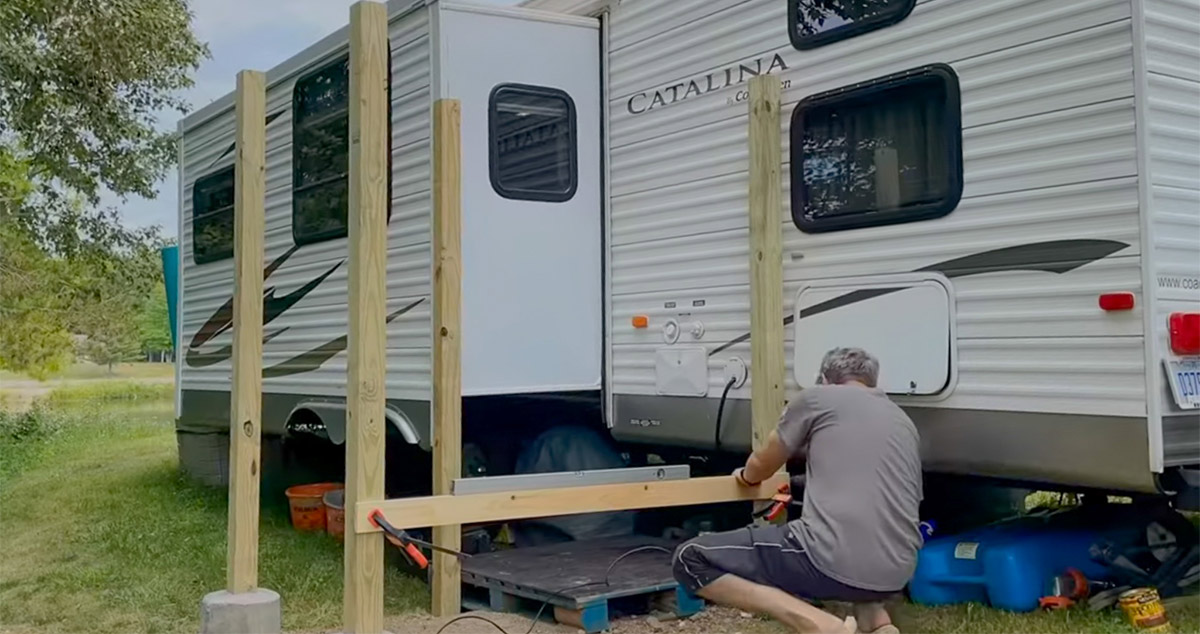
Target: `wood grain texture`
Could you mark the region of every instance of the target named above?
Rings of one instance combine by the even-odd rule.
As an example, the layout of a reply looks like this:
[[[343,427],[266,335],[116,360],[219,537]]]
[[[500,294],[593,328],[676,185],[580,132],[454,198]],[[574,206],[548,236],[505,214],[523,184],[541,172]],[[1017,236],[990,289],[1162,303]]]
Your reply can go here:
[[[731,476],[722,476],[639,483],[627,483],[463,495],[445,495],[387,500],[381,503],[361,502],[353,508],[357,530],[373,532],[379,531],[364,520],[373,509],[380,509],[391,524],[404,529],[437,526],[500,522],[510,520],[599,512],[769,499],[780,485],[788,480],[785,474],[779,474],[755,487],[743,487]]]
[[[262,336],[265,185],[265,75],[257,71],[242,71],[237,75],[234,208],[234,258],[235,280],[232,333],[232,385],[231,389],[227,579],[227,590],[232,593],[247,592],[257,587],[259,523],[259,492],[261,453]]]
[[[749,158],[749,220],[751,291],[751,384],[753,447],[757,449],[764,445],[769,435],[775,428],[785,405],[785,368],[784,349],[781,216],[781,171],[780,82],[777,77],[764,75],[751,79],[750,86]]]
[[[444,99],[434,103],[434,144],[433,149],[434,193],[433,241],[434,245],[433,368],[433,494],[450,495],[454,479],[461,477],[461,278],[461,171],[460,106],[459,101]],[[433,557],[432,612],[435,616],[446,616],[459,613],[461,605],[461,563],[453,556],[435,552]],[[456,550],[461,549],[461,526],[445,525],[434,528],[433,540],[436,545]]]
[[[387,12],[384,4],[360,1],[351,7],[350,33],[349,184],[348,232],[349,236],[349,311],[346,458],[346,504],[384,498],[386,297],[386,255],[388,140],[388,61]],[[346,632],[357,634],[378,634],[383,628],[383,541],[380,535],[364,535],[358,523],[366,523],[366,518],[346,517],[344,615]]]

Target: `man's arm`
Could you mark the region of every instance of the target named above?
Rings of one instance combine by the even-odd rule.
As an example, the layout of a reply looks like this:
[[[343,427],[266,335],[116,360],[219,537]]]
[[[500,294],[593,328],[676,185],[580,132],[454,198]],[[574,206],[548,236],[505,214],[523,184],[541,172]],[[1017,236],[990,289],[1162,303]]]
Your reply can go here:
[[[790,453],[787,447],[780,439],[777,431],[772,431],[768,438],[767,444],[751,454],[747,461],[746,466],[737,473],[738,477],[746,484],[751,485],[765,481],[783,468],[787,461]]]

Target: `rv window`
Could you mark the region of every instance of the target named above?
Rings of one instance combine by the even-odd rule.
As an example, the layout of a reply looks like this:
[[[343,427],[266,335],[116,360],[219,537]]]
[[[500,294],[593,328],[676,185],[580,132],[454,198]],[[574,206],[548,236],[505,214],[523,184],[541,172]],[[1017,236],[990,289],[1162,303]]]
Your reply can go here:
[[[493,188],[503,198],[552,202],[563,202],[572,198],[577,188],[577,171],[576,124],[574,103],[568,94],[558,89],[503,83],[492,90],[489,105],[490,176]]]
[[[234,230],[234,167],[231,166],[220,171],[201,177],[195,181],[193,188],[192,229],[193,258],[197,265],[229,258],[233,256]]]
[[[295,244],[305,244],[345,236],[347,232],[348,185],[349,108],[348,95],[349,89],[348,60],[344,58],[296,81],[293,94],[293,198],[292,231]]]
[[[789,34],[794,47],[802,50],[815,48],[897,23],[908,17],[917,0],[788,0],[789,20]]]
[[[958,78],[949,66],[933,65],[806,98],[798,104],[792,116],[791,141],[792,214],[798,229],[810,233],[944,217],[955,208],[962,194],[961,119]]]

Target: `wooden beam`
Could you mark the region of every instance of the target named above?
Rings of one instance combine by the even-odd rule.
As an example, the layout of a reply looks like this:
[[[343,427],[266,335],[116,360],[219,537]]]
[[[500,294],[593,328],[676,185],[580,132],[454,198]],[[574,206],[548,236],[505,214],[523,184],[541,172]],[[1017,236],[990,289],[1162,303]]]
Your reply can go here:
[[[234,258],[235,280],[233,312],[232,377],[230,421],[230,462],[227,574],[227,590],[231,593],[247,592],[257,587],[261,446],[262,342],[265,164],[265,75],[257,71],[242,71],[237,75],[234,206]]]
[[[388,57],[387,12],[384,4],[363,1],[352,5],[350,22],[349,195],[348,223],[349,245],[349,312],[346,459],[346,505],[384,498],[386,298],[386,248],[388,192]],[[345,548],[344,620],[347,632],[358,634],[378,634],[383,628],[383,540],[377,535],[364,534],[358,524],[366,522],[365,518],[347,517]]]
[[[782,281],[781,192],[781,138],[780,117],[781,85],[777,76],[763,75],[751,79],[749,107],[749,220],[751,291],[751,382],[753,446],[756,450],[764,445],[769,435],[775,428],[785,405],[785,376]]]
[[[353,509],[357,530],[371,532],[379,531],[365,520],[374,509],[380,509],[391,524],[404,529],[424,527],[498,522],[512,520],[586,513],[769,499],[787,479],[786,475],[780,474],[755,487],[746,487],[738,484],[732,476],[722,476],[640,483],[628,483],[461,495],[440,495],[429,497],[394,499],[378,502],[360,502]]]
[[[434,108],[434,139],[433,148],[434,192],[433,244],[435,253],[433,327],[433,494],[445,496],[452,492],[453,481],[461,476],[461,290],[461,177],[460,106],[459,101],[444,99],[436,102]],[[433,552],[432,613],[440,617],[459,613],[461,606],[461,571],[458,559],[445,553]],[[461,526],[453,524],[434,527],[433,541],[438,546],[455,550],[461,549]]]

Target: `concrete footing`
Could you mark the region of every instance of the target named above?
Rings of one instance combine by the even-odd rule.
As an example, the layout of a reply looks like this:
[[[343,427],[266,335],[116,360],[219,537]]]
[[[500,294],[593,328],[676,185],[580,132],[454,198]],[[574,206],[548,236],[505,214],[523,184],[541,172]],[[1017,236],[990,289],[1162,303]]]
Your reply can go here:
[[[262,588],[243,593],[232,593],[225,591],[212,592],[203,598],[201,608],[201,634],[281,634],[281,604],[280,595],[273,591]]]

